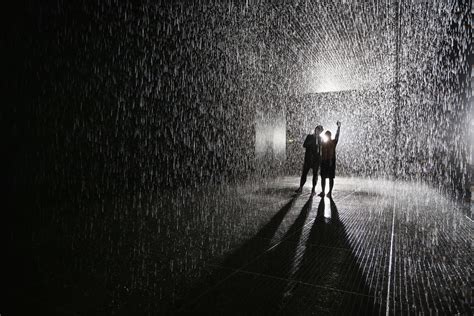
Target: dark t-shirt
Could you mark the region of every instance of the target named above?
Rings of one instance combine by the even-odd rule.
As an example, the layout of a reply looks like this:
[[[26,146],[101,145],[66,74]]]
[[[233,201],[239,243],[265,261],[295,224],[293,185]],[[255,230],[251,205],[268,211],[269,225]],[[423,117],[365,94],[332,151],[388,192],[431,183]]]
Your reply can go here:
[[[330,160],[335,160],[336,158],[336,151],[337,139],[333,140],[329,140],[326,142],[322,143],[321,149],[322,151],[322,159],[323,161]]]
[[[336,135],[334,140],[330,139],[327,141],[322,143],[321,147],[321,151],[322,161],[334,161],[335,163],[336,157],[336,145],[337,147],[340,131],[340,125],[337,130]]]
[[[320,160],[320,137],[316,137],[313,133],[309,135],[308,134],[303,145],[306,149],[305,156],[305,162],[309,163],[316,162]]]

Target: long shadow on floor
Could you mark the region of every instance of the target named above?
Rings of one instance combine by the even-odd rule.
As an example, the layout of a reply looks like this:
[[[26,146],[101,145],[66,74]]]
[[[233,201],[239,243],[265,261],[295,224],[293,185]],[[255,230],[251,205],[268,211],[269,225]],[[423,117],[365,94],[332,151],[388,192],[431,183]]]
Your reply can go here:
[[[338,210],[335,203],[332,199],[322,198],[319,203],[317,213],[306,240],[304,253],[300,261],[298,270],[292,277],[293,282],[290,282],[280,310],[282,314],[305,314],[356,315],[376,315],[381,313],[380,301],[376,302],[372,292],[366,283],[364,273],[358,262],[343,223],[340,219]]]
[[[313,205],[313,199],[309,198],[292,224],[280,241],[272,244],[271,240],[295,202],[294,197],[283,207],[257,235],[231,254],[201,280],[182,303],[179,311],[184,314],[229,315],[257,315],[282,314],[302,315],[313,314],[367,315],[380,313],[380,305],[376,305],[352,250],[343,224],[339,219],[338,211],[334,201],[324,198],[320,200],[314,220],[308,218]]]

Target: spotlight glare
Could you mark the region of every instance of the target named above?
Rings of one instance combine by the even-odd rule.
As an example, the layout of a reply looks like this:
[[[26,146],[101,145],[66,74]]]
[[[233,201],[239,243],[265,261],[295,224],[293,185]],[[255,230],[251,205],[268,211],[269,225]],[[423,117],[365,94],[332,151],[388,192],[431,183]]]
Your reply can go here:
[[[322,142],[326,142],[330,139],[325,135],[324,131],[323,134],[322,132],[319,136],[321,137]]]

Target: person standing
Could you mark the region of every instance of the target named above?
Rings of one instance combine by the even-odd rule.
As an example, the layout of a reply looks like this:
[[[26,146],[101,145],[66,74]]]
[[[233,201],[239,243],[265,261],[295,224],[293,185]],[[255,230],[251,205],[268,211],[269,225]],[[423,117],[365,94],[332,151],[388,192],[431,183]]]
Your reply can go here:
[[[326,131],[321,146],[321,175],[322,183],[321,181],[322,192],[318,195],[324,197],[325,193],[326,178],[329,178],[329,188],[328,197],[331,197],[334,184],[336,161],[336,145],[337,145],[340,133],[341,122],[339,120],[337,123],[337,130],[336,134],[335,139],[331,139],[331,135],[332,135],[330,131]]]
[[[303,169],[299,187],[296,191],[296,193],[301,193],[304,185],[306,181],[309,170],[311,169],[313,170],[312,189],[312,195],[314,195],[317,182],[318,174],[321,158],[321,139],[320,135],[324,129],[320,124],[314,130],[314,134],[309,134],[306,138],[303,145],[305,149],[305,155]]]

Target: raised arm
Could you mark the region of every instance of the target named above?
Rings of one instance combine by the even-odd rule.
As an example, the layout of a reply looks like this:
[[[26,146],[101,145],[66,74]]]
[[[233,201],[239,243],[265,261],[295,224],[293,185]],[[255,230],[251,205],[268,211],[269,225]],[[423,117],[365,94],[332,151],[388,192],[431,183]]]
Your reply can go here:
[[[339,138],[340,132],[341,122],[339,121],[337,121],[337,127],[338,125],[337,131],[335,137],[335,142],[337,143]]]

